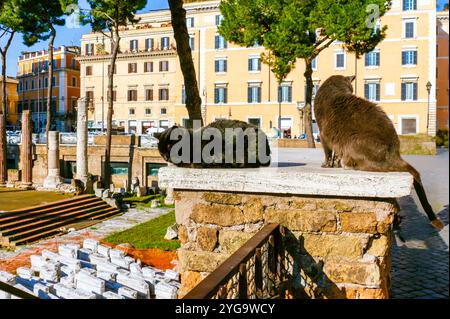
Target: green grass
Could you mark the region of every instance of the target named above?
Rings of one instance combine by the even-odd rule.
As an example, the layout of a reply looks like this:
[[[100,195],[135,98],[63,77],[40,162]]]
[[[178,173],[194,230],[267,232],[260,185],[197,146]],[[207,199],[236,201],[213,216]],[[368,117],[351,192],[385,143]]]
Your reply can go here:
[[[128,243],[139,249],[145,249],[156,248],[167,251],[174,251],[180,247],[180,242],[177,240],[165,240],[164,238],[167,228],[175,223],[175,212],[173,211],[169,213],[124,231],[113,234],[105,238],[105,241],[116,245],[124,243]]]

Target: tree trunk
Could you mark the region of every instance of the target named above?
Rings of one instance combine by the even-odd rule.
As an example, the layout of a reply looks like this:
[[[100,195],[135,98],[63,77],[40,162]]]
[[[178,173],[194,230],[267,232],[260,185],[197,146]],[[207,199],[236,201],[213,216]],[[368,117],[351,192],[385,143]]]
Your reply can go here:
[[[0,110],[0,174],[0,186],[6,183],[8,179],[7,172],[7,143],[6,130],[8,101],[7,94],[7,82],[6,67],[7,69],[6,60],[7,52],[11,44],[16,32],[12,31],[3,49],[0,49],[1,58],[2,62],[2,68],[1,72],[2,76],[2,106]]]
[[[53,67],[53,57],[54,43],[56,36],[56,31],[52,25],[51,27],[51,34],[48,47],[49,60],[48,67],[49,67],[48,78],[47,102],[46,118],[47,116],[46,129],[46,138],[47,152],[48,150],[48,136],[51,129],[51,122],[52,118],[51,109],[52,102],[53,84],[53,80],[52,82],[54,72]]]
[[[192,120],[200,120],[203,127],[203,121],[201,107],[202,102],[199,91],[195,68],[189,43],[189,35],[186,23],[186,12],[183,6],[183,0],[168,0],[171,12],[172,21],[172,25],[177,46],[177,51],[184,80],[186,96],[186,106],[189,116],[189,126],[192,126]]]
[[[111,155],[112,133],[112,124],[114,101],[113,97],[114,83],[114,77],[115,65],[119,49],[120,39],[117,25],[114,31],[111,38],[111,48],[112,48],[110,64],[111,65],[110,70],[108,74],[108,92],[109,97],[108,104],[107,121],[106,144],[104,164],[103,171],[103,180],[105,188],[108,188],[111,183],[111,172],[110,161]]]
[[[305,98],[304,117],[305,127],[307,138],[308,148],[315,148],[315,144],[314,140],[312,124],[312,102],[313,86],[314,88],[312,77],[313,72],[312,67],[311,60],[305,60],[306,68],[304,75],[306,82],[306,94]]]

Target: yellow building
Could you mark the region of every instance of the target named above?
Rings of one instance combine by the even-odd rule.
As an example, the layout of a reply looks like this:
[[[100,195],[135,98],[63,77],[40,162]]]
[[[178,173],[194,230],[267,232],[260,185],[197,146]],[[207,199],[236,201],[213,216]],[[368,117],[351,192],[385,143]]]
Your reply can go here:
[[[54,49],[54,57],[53,62],[54,74],[53,79],[52,104],[53,128],[62,132],[71,131],[72,125],[76,120],[73,111],[80,96],[80,78],[79,63],[75,60],[79,53],[79,47],[71,46],[62,46],[59,48]],[[18,58],[18,70],[17,79],[19,80],[18,91],[19,96],[18,109],[18,113],[28,109],[32,110],[32,118],[34,125],[34,130],[42,132],[45,128],[47,115],[46,116],[47,102],[47,91],[49,83],[48,74],[48,65],[49,61],[48,52],[44,50],[45,51],[25,52]]]
[[[7,107],[7,122],[8,128],[13,128],[17,124],[18,116],[17,108],[18,102],[18,95],[17,91],[18,83],[17,79],[13,78],[7,77],[6,82]],[[3,98],[3,93],[1,89],[0,90],[0,105],[2,104]],[[2,87],[3,77],[0,77],[0,87]]]
[[[449,11],[437,12],[437,111],[438,129],[449,128],[449,55]]]
[[[394,0],[390,11],[379,21],[379,25],[388,25],[387,37],[375,50],[357,61],[354,55],[343,50],[341,44],[337,42],[319,55],[315,62],[313,78],[317,89],[323,81],[333,74],[352,75],[357,74],[357,84],[356,93],[380,104],[392,120],[399,134],[427,133],[434,136],[436,129],[436,0]],[[229,118],[243,120],[258,125],[271,136],[278,126],[279,108],[278,95],[281,94],[281,128],[285,131],[291,129],[291,136],[298,136],[304,132],[301,108],[304,102],[305,83],[303,62],[299,61],[296,68],[279,88],[268,66],[260,63],[259,58],[264,49],[258,46],[247,48],[225,42],[216,30],[221,20],[218,0],[185,4],[188,27],[202,100],[202,109],[207,124],[219,118]],[[149,126],[166,127],[175,124],[183,124],[188,115],[184,104],[183,79],[175,49],[169,10],[161,10],[139,15],[140,23],[122,30],[121,52],[118,59],[115,80],[116,100],[114,112],[114,121],[128,132],[142,133]],[[105,116],[106,81],[109,45],[100,34],[91,33],[82,37],[81,78],[81,95],[93,97],[94,111],[89,118],[96,124],[101,124]],[[429,81],[431,86],[429,95],[426,85]],[[168,63],[168,69],[160,66]]]

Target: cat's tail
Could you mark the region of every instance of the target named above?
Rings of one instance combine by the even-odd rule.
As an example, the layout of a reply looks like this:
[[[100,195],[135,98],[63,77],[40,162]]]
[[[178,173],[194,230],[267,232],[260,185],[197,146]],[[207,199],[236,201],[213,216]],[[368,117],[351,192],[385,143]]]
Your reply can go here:
[[[444,225],[442,221],[438,219],[431,206],[428,200],[422,183],[420,174],[415,168],[405,161],[402,160],[401,167],[406,171],[413,175],[414,179],[414,187],[417,194],[420,202],[432,225],[436,228],[440,230],[444,228]]]

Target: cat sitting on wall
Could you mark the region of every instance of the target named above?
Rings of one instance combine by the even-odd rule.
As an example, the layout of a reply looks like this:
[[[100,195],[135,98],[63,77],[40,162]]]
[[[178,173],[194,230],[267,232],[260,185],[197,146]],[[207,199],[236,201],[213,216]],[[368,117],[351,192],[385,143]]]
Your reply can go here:
[[[167,162],[170,162],[180,167],[201,168],[255,168],[263,166],[269,166],[271,161],[271,152],[267,137],[264,132],[254,125],[245,122],[234,120],[218,120],[205,127],[191,129],[175,126],[161,133],[154,134],[159,141],[158,148],[161,155]]]
[[[444,227],[443,223],[437,218],[428,201],[419,172],[400,157],[400,141],[392,122],[380,106],[354,95],[352,83],[355,77],[331,76],[320,87],[315,98],[315,113],[320,132],[321,141],[325,155],[325,161],[322,167],[333,167],[335,158],[340,165],[347,169],[380,172],[410,172],[414,178],[414,187],[422,205],[433,226],[439,229]]]

